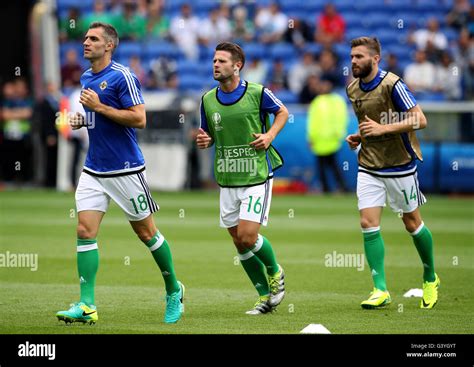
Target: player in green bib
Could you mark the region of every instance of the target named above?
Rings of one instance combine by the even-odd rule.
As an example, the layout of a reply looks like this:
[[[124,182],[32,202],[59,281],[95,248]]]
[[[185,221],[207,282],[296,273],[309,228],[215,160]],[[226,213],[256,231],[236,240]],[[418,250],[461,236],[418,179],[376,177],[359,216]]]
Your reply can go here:
[[[260,226],[267,224],[271,200],[273,171],[282,166],[283,160],[271,143],[284,126],[288,117],[288,110],[269,90],[258,84],[242,80],[239,74],[245,63],[245,54],[239,45],[228,42],[224,42],[217,45],[213,63],[214,79],[219,82],[219,86],[205,93],[202,98],[201,109],[201,127],[196,139],[197,145],[202,150],[215,144],[214,174],[220,187],[220,225],[228,230],[238,251],[240,262],[258,293],[259,297],[253,309],[245,313],[252,315],[259,315],[273,311],[281,302],[285,294],[284,273],[267,238],[259,234]],[[275,114],[274,122],[270,126],[269,113]]]

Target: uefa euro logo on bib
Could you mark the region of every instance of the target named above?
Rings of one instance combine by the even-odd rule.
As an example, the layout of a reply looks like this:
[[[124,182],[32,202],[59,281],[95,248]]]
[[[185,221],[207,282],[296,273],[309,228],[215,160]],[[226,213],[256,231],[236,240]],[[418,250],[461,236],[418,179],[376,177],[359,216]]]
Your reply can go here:
[[[212,114],[212,120],[214,123],[215,127],[215,131],[219,131],[223,129],[223,126],[221,124],[221,116],[219,112],[216,112]]]

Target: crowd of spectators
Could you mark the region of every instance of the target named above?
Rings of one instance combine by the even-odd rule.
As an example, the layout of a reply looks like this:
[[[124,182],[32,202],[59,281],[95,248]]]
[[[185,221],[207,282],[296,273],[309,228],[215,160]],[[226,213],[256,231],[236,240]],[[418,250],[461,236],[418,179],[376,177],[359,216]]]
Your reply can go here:
[[[316,12],[303,16],[285,8],[286,13],[277,1],[264,1],[262,5],[254,1],[217,1],[205,12],[195,12],[192,3],[180,2],[178,6],[170,7],[169,0],[94,0],[92,10],[80,12],[80,7],[71,7],[60,19],[60,38],[65,48],[62,59],[63,87],[69,87],[75,83],[81,66],[79,48],[66,49],[73,41],[80,43],[89,25],[93,21],[109,22],[115,26],[123,44],[149,44],[151,49],[156,43],[178,48],[177,54],[157,51],[147,55],[142,46],[117,52],[118,61],[128,66],[135,71],[145,89],[153,90],[174,88],[199,90],[199,83],[206,77],[210,79],[210,60],[213,48],[218,42],[231,40],[249,46],[248,62],[243,77],[268,85],[294,103],[309,103],[318,93],[318,80],[329,75],[335,83],[335,89],[341,91],[350,79],[350,73],[344,72],[350,65],[348,42],[355,32],[348,25],[344,15],[333,3],[327,3]],[[407,25],[408,30],[399,41],[410,51],[400,55],[391,51],[383,55],[383,67],[400,75],[420,98],[441,100],[455,100],[472,98],[473,92],[474,43],[473,38],[473,9],[468,0],[455,0],[451,10],[443,18],[435,17]],[[383,42],[381,47],[390,49],[391,44]],[[446,29],[452,30],[450,40],[445,33]],[[377,31],[372,29],[367,32],[377,35]],[[272,52],[273,48],[283,53]],[[193,78],[193,73],[200,78]]]
[[[242,78],[266,85],[284,102],[308,104],[323,93],[322,86],[328,79],[337,93],[344,94],[344,88],[350,80],[350,39],[362,35],[380,36],[382,44],[382,67],[402,77],[419,100],[472,100],[474,96],[474,8],[468,0],[454,0],[452,7],[441,14],[434,6],[426,18],[409,17],[410,8],[397,8],[411,21],[400,27],[401,16],[396,23],[390,22],[388,35],[373,25],[387,21],[382,17],[364,17],[366,9],[348,8],[348,1],[342,11],[332,3],[323,4],[317,9],[302,12],[310,3],[293,1],[299,12],[288,7],[289,0],[279,2],[234,0],[205,2],[210,5],[203,12],[202,0],[194,2],[163,0],[94,0],[88,9],[77,0],[77,6],[63,8],[58,0],[58,21],[61,58],[61,90],[49,85],[45,87],[47,93],[41,101],[34,101],[24,78],[17,78],[3,83],[0,116],[3,136],[2,149],[5,159],[16,157],[7,170],[0,170],[0,179],[11,181],[31,181],[32,137],[35,131],[46,151],[49,170],[55,171],[57,132],[52,121],[46,125],[44,116],[50,116],[52,111],[57,110],[62,96],[80,91],[80,75],[88,65],[82,56],[82,41],[90,23],[98,21],[114,24],[118,31],[121,43],[113,58],[134,71],[145,90],[167,90],[200,93],[213,83],[211,71],[213,49],[218,42],[229,40],[242,44],[248,59],[242,73]],[[384,0],[393,7],[397,1]],[[53,187],[56,183],[50,180],[46,184]],[[21,167],[14,166],[17,161],[22,163]]]

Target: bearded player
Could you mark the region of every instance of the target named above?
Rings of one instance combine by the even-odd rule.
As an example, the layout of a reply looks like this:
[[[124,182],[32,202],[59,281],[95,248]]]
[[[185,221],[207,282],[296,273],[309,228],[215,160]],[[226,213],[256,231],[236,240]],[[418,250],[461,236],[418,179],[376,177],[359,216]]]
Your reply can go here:
[[[346,140],[351,148],[355,149],[360,145],[358,156],[357,196],[366,257],[371,270],[374,288],[368,299],[360,303],[363,309],[373,309],[388,306],[391,302],[391,297],[387,289],[384,265],[384,243],[380,229],[381,214],[387,200],[392,210],[399,213],[406,229],[412,238],[423,265],[423,296],[420,304],[420,308],[431,309],[437,304],[440,279],[435,272],[434,263],[432,234],[422,219],[419,207],[427,201],[420,190],[417,173],[417,162],[423,159],[415,131],[427,127],[427,120],[412,94],[403,81],[395,74],[379,69],[378,65],[381,55],[381,47],[377,38],[361,37],[351,41],[351,57],[352,69],[355,79],[347,86],[347,93],[359,122],[359,132],[348,136]]]

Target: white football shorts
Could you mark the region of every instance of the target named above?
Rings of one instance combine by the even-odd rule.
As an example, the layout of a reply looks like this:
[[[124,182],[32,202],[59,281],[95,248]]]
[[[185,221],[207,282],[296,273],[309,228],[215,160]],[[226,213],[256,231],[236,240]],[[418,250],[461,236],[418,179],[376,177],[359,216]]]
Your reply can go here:
[[[368,173],[359,171],[357,178],[357,188],[358,206],[359,210],[374,207],[385,207],[387,199],[391,210],[395,212],[410,213],[420,206],[427,202],[419,187],[417,176],[417,172],[404,177],[384,177],[374,176]]]
[[[85,172],[81,173],[75,196],[76,200],[77,212],[88,210],[100,211],[106,213],[111,198],[124,212],[129,221],[138,221],[144,219],[154,212],[158,211],[159,207],[153,199],[150,192],[146,179],[145,171],[128,175],[112,177],[105,177],[93,176]]]
[[[259,223],[265,226],[267,225],[272,195],[272,191],[273,179],[269,179],[264,183],[256,186],[232,188],[220,187],[220,227],[227,228],[237,226],[240,219]]]

